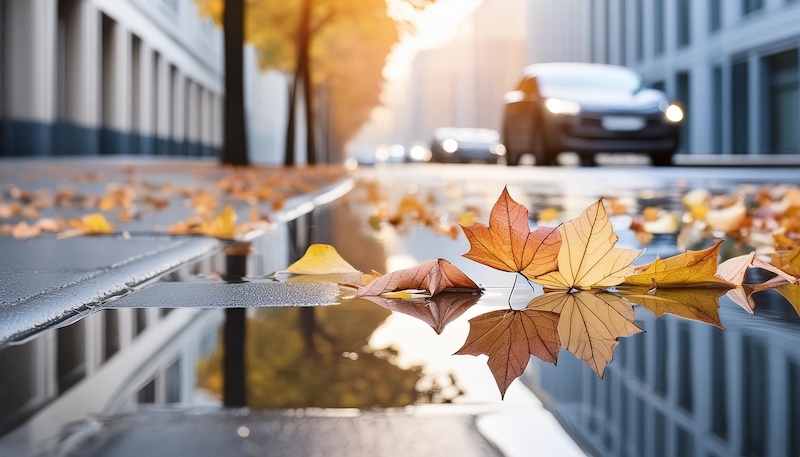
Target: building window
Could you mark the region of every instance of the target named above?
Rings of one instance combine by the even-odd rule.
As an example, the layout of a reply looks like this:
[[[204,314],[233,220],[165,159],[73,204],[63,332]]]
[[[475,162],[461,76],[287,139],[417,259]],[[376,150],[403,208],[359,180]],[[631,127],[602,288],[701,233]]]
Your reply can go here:
[[[686,411],[690,413],[694,412],[694,391],[692,363],[693,359],[692,338],[690,327],[685,323],[679,323],[678,329],[677,366],[678,371],[677,376],[677,404]],[[689,454],[678,454],[681,455],[691,455]]]
[[[769,153],[800,153],[800,135],[797,130],[800,125],[800,104],[798,56],[798,49],[777,54],[767,58],[767,83],[769,110]]]
[[[120,338],[119,315],[117,310],[105,310],[103,314],[104,336],[103,355],[104,362],[108,360],[119,351],[121,345]]]
[[[797,389],[792,388],[788,389],[789,393],[788,404],[789,413],[787,418],[790,423],[797,424],[800,419],[800,393]],[[793,362],[789,362],[787,371],[788,373],[788,386],[795,386],[800,385],[800,364]],[[796,433],[789,433],[787,438],[789,441],[787,448],[789,455],[800,455],[800,434]]]
[[[57,329],[57,361],[58,389],[59,393],[63,393],[83,378],[86,372],[86,346],[85,342],[86,334],[85,330],[86,326],[85,321],[81,320],[68,326]]]
[[[709,30],[713,32],[721,29],[722,25],[722,0],[709,0]]]
[[[657,57],[664,53],[664,22],[665,4],[664,0],[655,0],[653,6],[653,17],[654,25],[653,29],[654,33],[654,53]]]
[[[764,0],[742,0],[742,14],[747,15],[762,9],[764,5]]]
[[[690,77],[689,72],[681,72],[676,75],[676,97],[685,109],[691,114],[690,110],[691,104]],[[689,153],[690,137],[689,123],[687,118],[681,125],[681,133],[680,140],[682,153]]]
[[[743,386],[743,429],[744,433],[743,440],[743,453],[747,455],[766,455],[767,445],[767,425],[769,416],[768,407],[768,399],[769,385],[767,381],[768,368],[767,363],[767,350],[762,337],[756,337],[748,335],[741,340],[743,356],[742,372]]]
[[[610,16],[611,14],[610,1],[606,0],[605,5],[603,18],[604,22],[603,27],[605,36],[604,43],[604,54],[603,58],[605,63],[611,63],[611,49],[612,33],[611,20]]]
[[[714,330],[711,336],[711,362],[710,367],[711,385],[715,386],[711,391],[711,424],[710,426],[712,433],[724,440],[728,438],[728,425],[729,409],[727,399],[728,384],[729,378],[726,376],[727,368],[725,348],[725,336],[722,331]]]
[[[690,0],[677,0],[677,19],[678,17],[677,26],[677,44],[679,48],[687,46],[690,42],[691,38],[690,36],[691,32],[691,4]]]
[[[723,68],[718,65],[713,67],[712,72],[712,86],[711,90],[712,98],[712,148],[714,153],[721,153],[722,149],[723,135],[723,115],[724,111],[723,102]]]
[[[749,66],[747,61],[741,61],[732,66],[731,94],[732,106],[732,152],[736,154],[744,154],[748,153],[749,147],[749,76]]]
[[[137,401],[139,404],[148,403],[155,403],[156,399],[156,385],[155,380],[151,380],[151,381],[140,389],[137,393]]]
[[[619,60],[621,65],[627,65],[627,21],[626,0],[621,0],[619,4],[619,14],[620,34],[619,36],[620,56]]]
[[[654,326],[655,348],[655,355],[654,360],[655,368],[653,390],[662,397],[666,397],[668,391],[667,384],[668,369],[667,364],[669,354],[668,353],[667,321],[662,319],[657,319]]]
[[[642,61],[644,57],[644,5],[643,0],[636,0],[635,5],[635,16],[636,40],[635,49],[637,61]]]

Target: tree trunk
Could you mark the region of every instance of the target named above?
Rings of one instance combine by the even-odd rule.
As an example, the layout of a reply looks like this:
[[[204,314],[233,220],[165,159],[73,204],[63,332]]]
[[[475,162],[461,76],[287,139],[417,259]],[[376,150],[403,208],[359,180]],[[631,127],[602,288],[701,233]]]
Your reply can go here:
[[[298,77],[295,73],[291,86],[289,87],[288,116],[285,141],[284,166],[294,166],[296,163],[295,144],[296,130],[296,110],[298,86]]]
[[[244,0],[226,0],[223,18],[225,57],[225,112],[221,163],[225,164],[240,165],[249,165],[246,137],[243,74],[244,64],[243,57],[244,35]]]
[[[310,41],[311,0],[302,0],[300,21],[298,29],[297,46],[297,67],[296,76],[303,85],[306,121],[306,137],[307,159],[307,164],[317,164],[317,159],[315,126],[314,105],[312,83],[310,76],[310,57],[309,53]]]

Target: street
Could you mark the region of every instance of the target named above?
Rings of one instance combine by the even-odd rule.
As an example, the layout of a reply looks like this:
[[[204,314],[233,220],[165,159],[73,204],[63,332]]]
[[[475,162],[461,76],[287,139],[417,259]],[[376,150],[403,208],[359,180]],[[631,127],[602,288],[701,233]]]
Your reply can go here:
[[[527,455],[534,445],[546,455],[651,455],[667,441],[691,454],[740,454],[740,434],[755,443],[767,432],[770,456],[792,448],[797,410],[778,407],[780,397],[795,405],[799,395],[790,388],[800,371],[795,355],[800,317],[774,290],[753,295],[755,316],[725,296],[689,295],[684,307],[695,314],[635,306],[635,324],[646,333],[610,339],[611,351],[618,345],[602,379],[569,351],[559,351],[558,366],[525,356],[527,368],[502,396],[484,356],[455,355],[471,331],[470,318],[525,309],[543,288],[464,257],[470,245],[458,224],[489,223],[489,213],[504,188],[529,211],[529,223],[556,226],[573,218],[603,197],[621,248],[647,249],[635,262],[639,265],[679,253],[680,225],[670,226],[644,241],[629,227],[648,207],[665,211],[677,225],[686,210],[681,200],[688,192],[703,188],[725,200],[751,200],[763,185],[798,184],[800,177],[792,168],[654,168],[645,166],[553,167],[422,164],[387,164],[354,169],[355,188],[334,200],[310,196],[274,215],[275,221],[244,249],[221,250],[219,240],[205,237],[169,237],[146,231],[155,213],[161,223],[189,208],[173,203],[166,212],[143,213],[129,239],[118,236],[57,240],[48,233],[26,240],[4,239],[26,263],[6,266],[8,277],[22,277],[36,270],[41,278],[68,278],[71,289],[92,292],[91,287],[55,268],[43,275],[35,257],[24,256],[35,246],[57,246],[68,263],[75,248],[102,274],[107,250],[116,275],[98,274],[113,295],[92,301],[66,322],[31,328],[27,340],[0,349],[0,381],[22,385],[44,377],[42,392],[15,390],[21,401],[10,405],[8,417],[23,424],[0,439],[0,450],[22,455],[43,444],[30,436],[56,437],[67,423],[76,423],[64,455],[170,455],[175,452],[216,453],[239,447],[251,455],[266,455],[269,449],[308,454],[324,449],[352,455],[404,455],[401,447],[388,446],[408,436],[426,436],[419,455]],[[484,292],[440,315],[435,300],[422,299],[410,308],[353,297],[341,279],[276,276],[315,243],[330,244],[359,272],[391,273],[438,257],[452,263],[482,288]],[[218,409],[228,401],[219,380],[232,378],[220,331],[229,311],[243,310],[248,336],[239,340],[238,391],[246,409]],[[201,253],[175,260],[177,241],[207,242]],[[726,259],[751,249],[728,235],[719,253]],[[21,314],[27,299],[7,303],[7,308],[35,323],[43,306]],[[723,421],[730,432],[718,440],[708,440],[712,421]],[[354,429],[405,430],[405,434],[360,431],[356,440],[340,439]],[[67,296],[55,292],[43,294],[52,313]],[[152,257],[141,265],[139,252],[152,244],[165,261]],[[14,407],[30,396],[41,403],[34,413]],[[156,431],[164,435],[155,446],[138,438]],[[696,250],[711,244],[710,234],[688,246]],[[20,359],[29,364],[28,371],[18,374]],[[89,249],[92,244],[105,246],[102,253]],[[774,377],[770,366],[787,374]],[[36,355],[45,352],[58,355],[45,359]]]

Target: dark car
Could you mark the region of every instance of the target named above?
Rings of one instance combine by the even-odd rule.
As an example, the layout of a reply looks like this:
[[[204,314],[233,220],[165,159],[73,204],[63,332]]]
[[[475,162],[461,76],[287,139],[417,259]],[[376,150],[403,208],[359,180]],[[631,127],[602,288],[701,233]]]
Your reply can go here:
[[[503,157],[507,151],[500,141],[500,134],[495,130],[483,128],[464,128],[442,127],[435,129],[431,146],[432,160],[438,162],[458,162],[462,163],[475,162],[497,163],[499,158]]]
[[[682,108],[669,100],[663,91],[646,87],[641,77],[630,69],[614,65],[579,63],[544,63],[531,65],[525,68],[523,78],[515,90],[506,94],[503,121],[503,143],[507,149],[507,160],[510,165],[517,165],[521,156],[527,153],[534,155],[537,165],[553,165],[559,152],[570,151],[578,153],[583,164],[594,164],[594,153],[603,152],[643,153],[649,155],[653,164],[660,166],[670,165],[679,144],[679,126],[684,117]]]

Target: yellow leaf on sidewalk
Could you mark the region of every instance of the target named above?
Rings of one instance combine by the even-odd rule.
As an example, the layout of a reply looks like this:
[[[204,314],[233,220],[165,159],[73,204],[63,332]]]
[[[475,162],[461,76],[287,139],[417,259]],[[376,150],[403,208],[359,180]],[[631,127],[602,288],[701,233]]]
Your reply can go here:
[[[323,275],[343,273],[353,273],[360,272],[341,257],[333,246],[325,244],[312,244],[307,250],[303,257],[291,265],[285,270],[277,272],[282,273],[304,275]]]
[[[101,213],[94,213],[82,217],[82,229],[85,234],[108,234],[113,233],[114,229],[113,227]]]
[[[233,239],[236,220],[237,219],[235,211],[231,205],[226,205],[217,217],[213,220],[209,222],[205,222],[199,227],[198,232],[211,237]]]

